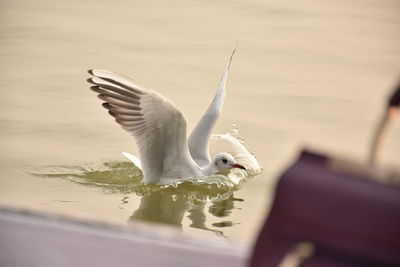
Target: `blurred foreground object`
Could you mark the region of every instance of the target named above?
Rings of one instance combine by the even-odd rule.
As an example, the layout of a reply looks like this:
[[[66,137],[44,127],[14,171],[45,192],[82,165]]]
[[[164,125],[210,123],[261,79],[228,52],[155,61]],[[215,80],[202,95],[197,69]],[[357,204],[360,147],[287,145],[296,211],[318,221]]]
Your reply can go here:
[[[224,240],[194,238],[183,234],[172,228],[136,223],[132,227],[109,224],[105,222],[84,220],[76,218],[45,214],[37,212],[0,206],[0,267],[10,267],[45,266],[54,267],[87,266],[106,267],[113,266],[182,267],[186,266],[197,267],[219,266],[240,267],[247,261],[248,249],[238,244]]]
[[[384,115],[379,124],[372,143],[369,159],[369,164],[359,164],[345,160],[339,160],[328,156],[307,151],[303,151],[298,159],[282,176],[278,184],[274,202],[268,218],[258,238],[250,264],[252,267],[267,266],[291,267],[296,266],[312,267],[359,266],[400,266],[400,177],[398,173],[380,168],[376,168],[384,138],[391,120],[399,114],[400,100],[400,84],[392,94],[385,109]]]
[[[381,119],[378,124],[378,126],[374,135],[373,140],[371,146],[369,158],[369,164],[375,166],[379,163],[382,148],[384,140],[391,122],[400,112],[400,82],[390,97],[389,97],[387,105],[385,107],[384,113]]]
[[[265,266],[279,266],[283,267],[294,266],[314,267],[319,266],[400,266],[400,177],[398,173],[388,172],[342,160],[337,160],[321,154],[303,151],[298,159],[282,176],[278,184],[274,202],[268,218],[257,240],[250,266],[254,267]]]

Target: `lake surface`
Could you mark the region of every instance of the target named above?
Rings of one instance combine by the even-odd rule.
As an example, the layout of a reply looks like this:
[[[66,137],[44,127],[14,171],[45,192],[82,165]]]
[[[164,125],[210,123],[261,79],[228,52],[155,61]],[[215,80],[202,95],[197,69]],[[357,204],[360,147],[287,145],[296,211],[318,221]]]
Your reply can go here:
[[[38,1],[7,0],[0,3],[0,82],[1,89],[0,137],[0,203],[78,216],[93,217],[125,224],[143,221],[173,225],[185,232],[252,242],[268,210],[277,176],[294,160],[301,147],[307,146],[360,161],[366,160],[372,132],[388,94],[400,77],[400,2],[395,0],[307,1],[158,1]],[[190,132],[211,101],[235,41],[239,42],[237,53],[232,63],[224,110],[215,129],[216,133],[229,132],[235,123],[239,129],[239,135],[264,167],[263,172],[235,188],[186,186],[182,189],[167,188],[162,190],[140,187],[137,170],[122,157],[121,150],[137,154],[133,139],[108,116],[86,82],[88,68],[102,68],[124,74],[159,92],[174,102],[186,116]],[[400,121],[392,126],[385,148],[383,164],[391,168],[400,167]]]

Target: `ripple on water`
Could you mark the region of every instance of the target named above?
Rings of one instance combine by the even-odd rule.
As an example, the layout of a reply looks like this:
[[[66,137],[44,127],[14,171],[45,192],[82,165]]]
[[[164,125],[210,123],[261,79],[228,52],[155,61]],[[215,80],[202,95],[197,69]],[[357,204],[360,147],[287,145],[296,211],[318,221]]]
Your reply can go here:
[[[101,188],[107,193],[121,193],[123,194],[134,193],[139,196],[143,196],[156,191],[162,191],[168,194],[175,194],[192,201],[199,201],[203,202],[210,201],[219,201],[227,198],[235,191],[239,189],[241,184],[247,180],[248,176],[245,171],[238,169],[233,170],[227,175],[215,175],[199,178],[163,185],[145,185],[141,183],[143,176],[141,170],[139,169],[130,162],[109,161],[70,166],[66,165],[57,165],[38,167],[29,173],[35,176],[45,178],[57,178],[64,179],[86,186],[91,186]]]

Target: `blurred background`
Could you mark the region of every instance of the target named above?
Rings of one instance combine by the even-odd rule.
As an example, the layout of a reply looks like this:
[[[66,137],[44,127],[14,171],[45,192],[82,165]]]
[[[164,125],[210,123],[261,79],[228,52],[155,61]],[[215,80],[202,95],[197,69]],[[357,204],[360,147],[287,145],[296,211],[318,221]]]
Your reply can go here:
[[[253,240],[268,209],[277,175],[292,161],[301,147],[306,146],[362,162],[366,161],[373,130],[389,93],[400,79],[400,2],[396,0],[305,1],[262,1],[258,0],[218,1],[99,1],[1,0],[0,5],[0,143],[0,203],[80,216],[89,216],[125,224],[133,218],[175,225],[187,232],[218,237],[222,235],[245,243]],[[119,152],[126,151],[137,154],[133,141],[107,114],[85,80],[88,68],[101,68],[124,74],[159,92],[174,102],[186,116],[189,130],[196,124],[212,99],[232,49],[237,40],[238,49],[231,67],[224,110],[215,129],[216,133],[230,132],[234,123],[239,127],[239,135],[264,167],[263,173],[247,181],[239,190],[217,202],[171,201],[159,195],[144,196],[136,191],[107,190],[99,182],[77,183],[58,175],[32,175],[38,172],[52,174],[68,171],[102,172],[113,177],[112,163],[126,161]],[[383,166],[397,169],[400,165],[400,122],[392,127],[384,149]],[[150,203],[162,203],[171,220],[153,219],[143,211]],[[155,212],[158,206],[146,210]]]

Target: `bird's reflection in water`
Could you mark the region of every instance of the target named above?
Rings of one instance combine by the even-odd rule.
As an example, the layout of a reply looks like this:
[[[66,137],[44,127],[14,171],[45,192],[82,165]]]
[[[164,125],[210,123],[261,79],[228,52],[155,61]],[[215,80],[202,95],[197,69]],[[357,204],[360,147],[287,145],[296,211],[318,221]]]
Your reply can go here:
[[[215,216],[218,217],[225,217],[230,215],[232,210],[234,209],[234,201],[238,201],[240,202],[244,201],[243,199],[235,198],[234,197],[232,192],[232,195],[228,198],[224,200],[214,202],[209,208],[209,212]]]
[[[207,204],[207,202],[202,200],[196,199],[193,194],[189,196],[186,194],[180,194],[179,190],[158,190],[160,191],[150,192],[142,197],[139,207],[132,215],[129,219],[129,223],[138,220],[155,223],[160,223],[175,226],[181,229],[183,229],[182,222],[186,213],[188,214],[187,217],[191,222],[190,227],[215,232],[217,235],[224,236],[222,231],[208,227],[206,223],[207,217],[205,212]],[[234,207],[234,201],[239,199],[233,198],[233,192],[226,199],[213,201],[208,211],[213,215],[217,217],[224,217],[229,215]],[[217,222],[214,227],[226,227],[230,224],[223,225]],[[229,226],[233,226],[232,221]]]
[[[161,190],[153,192],[147,194],[142,197],[139,207],[132,215],[129,219],[130,223],[136,220],[141,220],[151,222],[160,223],[182,227],[182,222],[185,211],[189,209],[190,205],[189,201],[182,196],[177,196]]]

